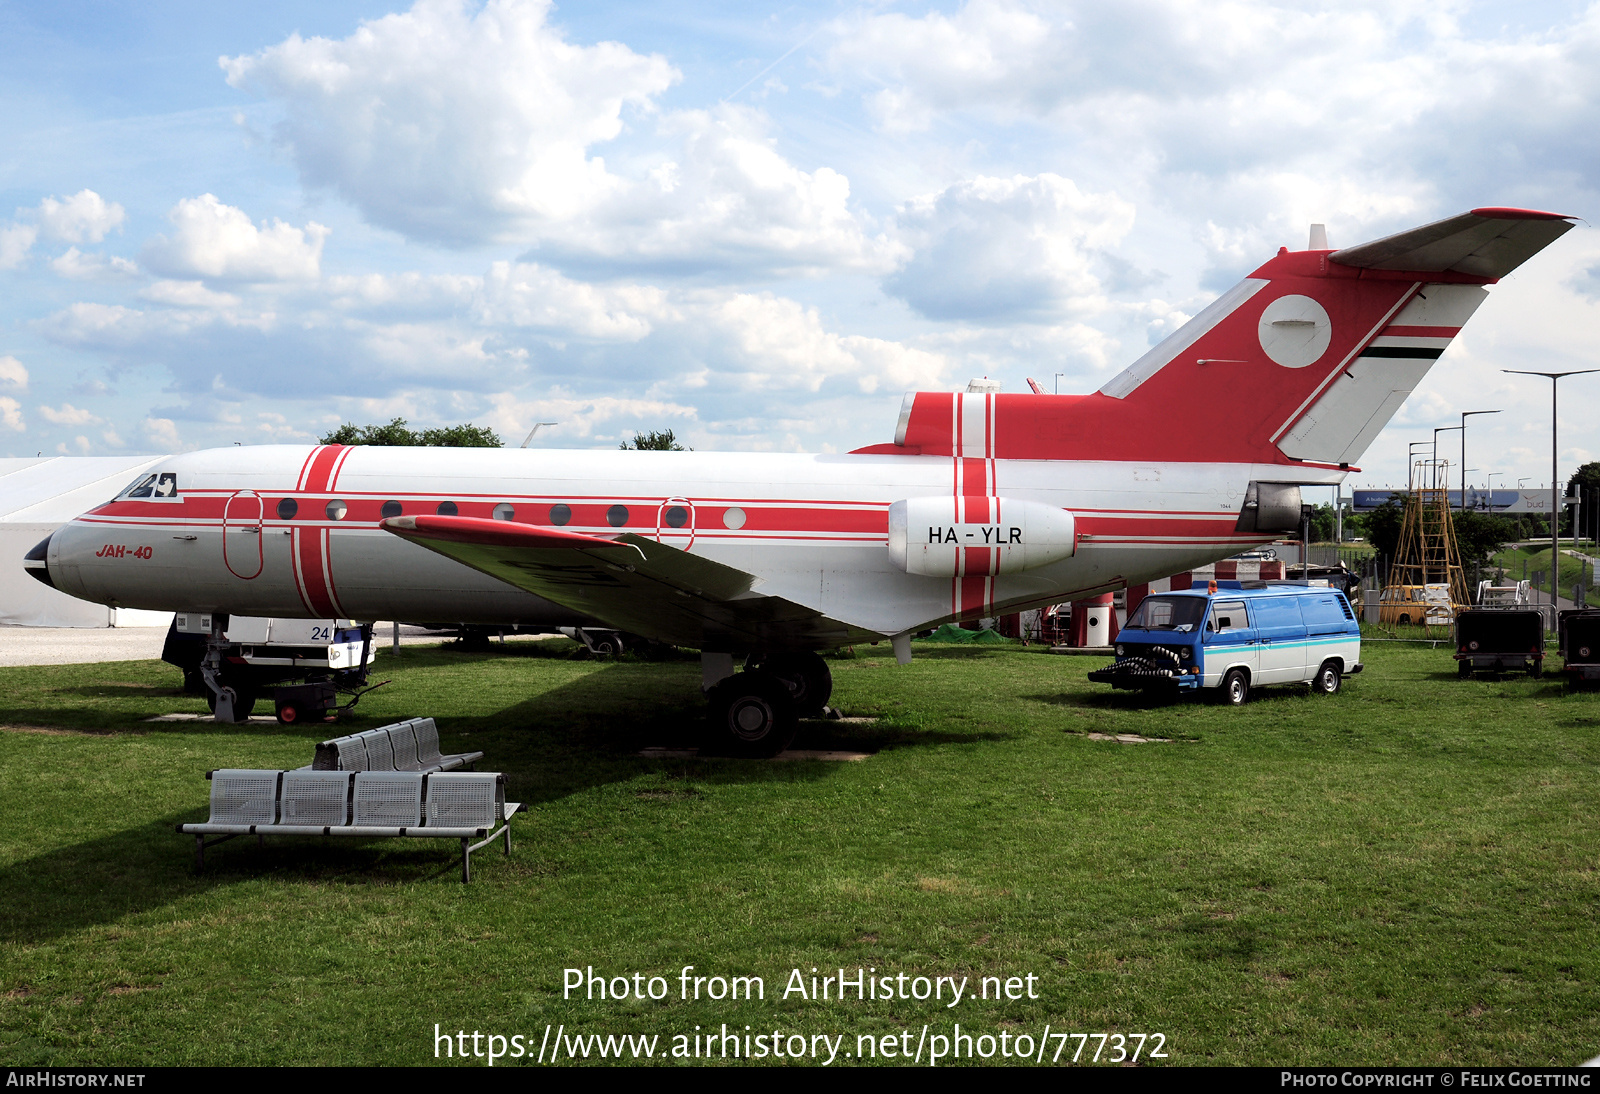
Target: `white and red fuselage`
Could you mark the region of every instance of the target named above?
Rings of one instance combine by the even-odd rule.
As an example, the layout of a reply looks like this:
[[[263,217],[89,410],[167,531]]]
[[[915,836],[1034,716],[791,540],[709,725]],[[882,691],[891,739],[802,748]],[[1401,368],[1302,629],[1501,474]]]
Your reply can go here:
[[[904,634],[924,627],[1084,597],[1186,571],[1275,538],[1298,522],[1260,522],[1248,506],[1267,489],[1337,484],[1487,294],[1483,287],[1571,227],[1566,217],[1489,208],[1345,251],[1283,252],[1094,394],[1073,396],[918,393],[907,397],[894,442],[843,455],[287,446],[221,449],[177,455],[154,468],[170,496],[118,497],[54,533],[41,559],[54,586],[82,599],[128,607],[253,615],[550,625],[586,619],[701,648],[801,647]],[[617,599],[594,598],[601,570],[633,571],[614,546],[630,536],[651,541],[635,561],[675,596],[704,605],[708,628],[698,641],[678,622],[650,635]],[[498,551],[493,566],[455,550],[464,543]],[[716,622],[761,617],[757,630],[719,630]],[[782,624],[802,608],[829,626]],[[761,616],[763,598],[780,598],[792,611]],[[567,581],[561,559],[589,552]]]
[[[1235,532],[1248,482],[1276,476],[1272,466],[891,456],[276,446],[222,449],[175,456],[157,469],[176,475],[177,495],[170,499],[122,499],[97,508],[58,531],[50,540],[49,571],[55,586],[81,598],[123,606],[254,615],[424,620],[505,624],[571,622],[574,609],[558,606],[382,530],[384,516],[438,513],[530,523],[601,536],[629,530],[759,576],[758,592],[805,604],[866,633],[889,635],[951,619],[990,615],[1108,590],[1189,569],[1273,537]],[[987,561],[974,559],[970,574],[939,577],[908,573],[894,564],[888,549],[889,508],[899,500],[926,496],[1029,501],[1074,515],[1078,549],[1067,558],[1015,574],[989,575]],[[961,524],[1010,529],[1002,500],[988,513],[967,512]],[[667,523],[672,507],[689,513],[679,528]],[[1334,470],[1319,472],[1318,482],[1339,481]]]

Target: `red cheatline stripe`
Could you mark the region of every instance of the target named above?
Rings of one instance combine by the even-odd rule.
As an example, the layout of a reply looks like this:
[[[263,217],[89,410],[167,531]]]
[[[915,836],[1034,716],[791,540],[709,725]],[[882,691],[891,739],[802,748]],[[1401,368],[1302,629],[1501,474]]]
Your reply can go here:
[[[302,596],[308,607],[315,615],[326,617],[337,615],[327,587],[323,561],[322,540],[328,534],[326,529],[297,529],[294,537]]]
[[[309,614],[315,614],[306,591],[306,586],[301,564],[300,539],[309,529],[293,529],[291,535],[291,569],[297,592]]]
[[[332,573],[331,552],[333,537],[331,529],[323,529],[320,534],[322,547],[321,554],[325,580],[330,602],[334,608],[333,616],[343,618],[346,614],[338,596]]]
[[[1384,329],[1379,336],[1434,338],[1454,338],[1459,332],[1461,327],[1398,325],[1393,325]]]

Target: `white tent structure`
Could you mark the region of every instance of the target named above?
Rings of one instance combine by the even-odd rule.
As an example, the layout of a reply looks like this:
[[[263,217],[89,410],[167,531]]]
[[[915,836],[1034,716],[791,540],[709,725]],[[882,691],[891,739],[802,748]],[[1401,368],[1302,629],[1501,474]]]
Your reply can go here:
[[[167,457],[157,456],[0,458],[0,625],[91,628],[169,625],[172,614],[106,607],[78,600],[34,580],[22,566],[24,554],[66,522],[113,497],[139,474]]]

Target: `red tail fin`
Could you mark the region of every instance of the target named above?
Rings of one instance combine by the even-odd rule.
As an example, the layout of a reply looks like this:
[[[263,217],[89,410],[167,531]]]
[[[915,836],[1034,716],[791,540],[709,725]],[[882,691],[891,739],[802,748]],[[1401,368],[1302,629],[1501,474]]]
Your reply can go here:
[[[1506,274],[1572,227],[1571,218],[1549,213],[1485,208],[1342,251],[1281,252],[1094,394],[1080,396],[915,394],[903,412],[895,446],[924,454],[1040,459],[1350,464],[1362,454],[1487,294],[1483,287]]]

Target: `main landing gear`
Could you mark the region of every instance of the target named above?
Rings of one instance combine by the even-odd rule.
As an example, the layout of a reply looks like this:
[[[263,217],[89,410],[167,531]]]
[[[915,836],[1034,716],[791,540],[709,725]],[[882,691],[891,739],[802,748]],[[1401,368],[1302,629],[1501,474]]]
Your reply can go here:
[[[800,717],[822,717],[832,690],[831,674],[825,661],[815,652],[778,654],[748,664],[744,671],[732,672],[732,655],[708,653],[702,657],[708,704],[708,745],[731,756],[768,757],[782,752],[794,740]]]

